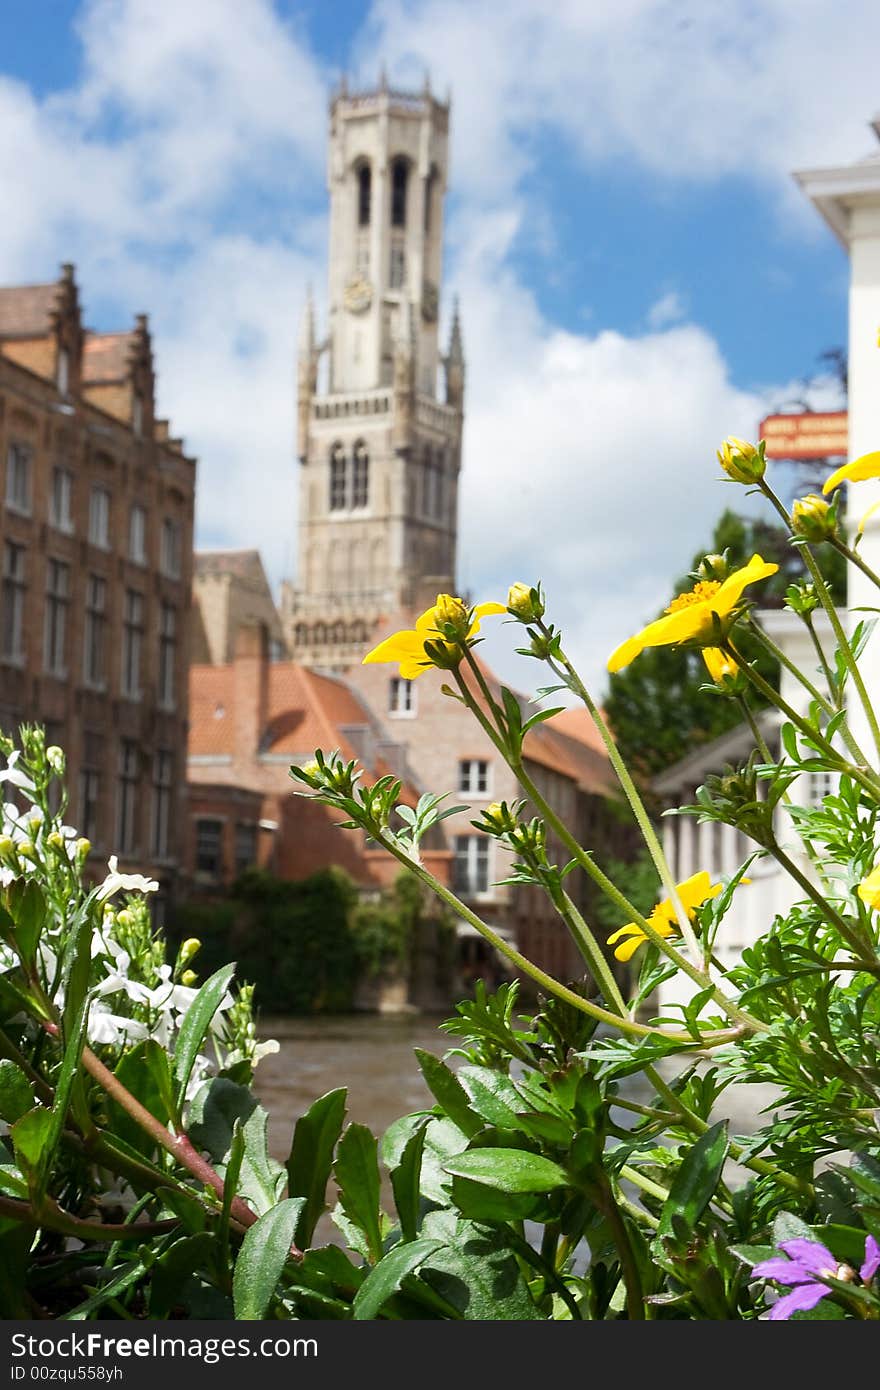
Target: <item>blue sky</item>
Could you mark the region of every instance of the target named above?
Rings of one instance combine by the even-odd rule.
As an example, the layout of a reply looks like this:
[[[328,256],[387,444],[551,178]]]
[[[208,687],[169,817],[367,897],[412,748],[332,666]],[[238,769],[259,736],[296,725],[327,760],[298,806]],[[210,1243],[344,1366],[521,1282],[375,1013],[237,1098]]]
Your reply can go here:
[[[656,609],[725,504],[740,503],[718,480],[713,447],[727,433],[753,434],[763,410],[788,400],[825,349],[845,344],[847,257],[792,183],[791,169],[851,160],[872,152],[880,14],[865,0],[729,0],[621,0],[614,10],[597,1],[477,0],[275,0],[50,0],[27,4],[0,7],[0,284],[50,279],[61,260],[74,260],[90,327],[120,327],[146,309],[154,329],[161,407],[199,458],[198,544],[260,547],[274,583],[295,568],[296,479],[293,458],[293,355],[306,283],[324,294],[326,217],[324,170],[327,92],[343,67],[360,84],[373,81],[383,60],[398,85],[420,85],[425,68],[453,101],[444,317],[453,291],[460,293],[469,369],[461,534],[461,580],[481,599],[519,579],[543,578],[588,672],[600,684],[604,653]],[[500,647],[495,662],[514,675]]]

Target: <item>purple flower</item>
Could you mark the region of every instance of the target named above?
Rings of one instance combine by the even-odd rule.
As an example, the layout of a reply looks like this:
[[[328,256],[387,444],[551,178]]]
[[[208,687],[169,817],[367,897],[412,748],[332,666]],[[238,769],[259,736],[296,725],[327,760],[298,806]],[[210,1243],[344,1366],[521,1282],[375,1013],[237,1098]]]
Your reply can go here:
[[[753,1276],[773,1279],[777,1282],[792,1287],[792,1292],[779,1299],[770,1310],[769,1320],[786,1320],[794,1313],[811,1309],[832,1290],[820,1281],[822,1277],[837,1276],[838,1262],[828,1249],[820,1243],[803,1238],[797,1238],[782,1242],[779,1247],[789,1258],[773,1257],[754,1266],[752,1272]]]
[[[803,1238],[780,1242],[779,1248],[788,1258],[775,1257],[756,1264],[752,1271],[753,1277],[767,1278],[792,1288],[792,1292],[777,1300],[769,1312],[769,1320],[787,1320],[796,1312],[811,1310],[832,1290],[823,1280],[829,1278],[854,1278],[854,1272],[846,1266],[841,1266],[829,1250],[819,1242]],[[859,1272],[862,1283],[869,1284],[880,1267],[880,1245],[870,1233],[865,1240],[864,1261]]]

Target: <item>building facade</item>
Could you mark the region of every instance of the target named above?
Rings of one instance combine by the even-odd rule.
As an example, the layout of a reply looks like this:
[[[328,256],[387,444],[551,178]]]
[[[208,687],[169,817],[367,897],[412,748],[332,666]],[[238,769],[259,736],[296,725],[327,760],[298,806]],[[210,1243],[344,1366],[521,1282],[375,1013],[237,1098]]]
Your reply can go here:
[[[57,283],[0,289],[0,556],[0,727],[13,732],[22,721],[45,723],[48,739],[64,748],[68,757],[69,819],[91,842],[96,875],[112,852],[160,881],[159,905],[176,890],[185,809],[189,626],[196,463],[155,415],[153,358],[147,319],[140,315],[129,332],[99,335],[84,330],[73,267],[65,264]]]
[[[447,179],[449,106],[436,100],[427,88],[419,95],[388,90],[384,84],[375,92],[356,94],[340,91],[331,104],[328,178],[330,198],[329,315],[327,334],[319,340],[311,301],[304,314],[298,360],[299,539],[297,581],[284,587],[281,606],[287,642],[297,661],[341,670],[360,658],[380,617],[454,586],[465,363],[457,311],[445,356],[438,345],[443,235],[443,205]]]

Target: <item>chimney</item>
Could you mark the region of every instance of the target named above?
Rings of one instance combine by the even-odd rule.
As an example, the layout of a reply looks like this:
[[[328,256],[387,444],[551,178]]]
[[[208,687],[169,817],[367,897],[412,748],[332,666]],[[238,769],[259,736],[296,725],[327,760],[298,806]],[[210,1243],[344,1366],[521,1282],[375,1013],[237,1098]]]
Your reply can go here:
[[[269,643],[268,631],[264,623],[241,624],[236,631],[233,658],[234,680],[234,704],[233,708],[234,728],[234,762],[241,768],[254,762],[259,752],[268,721]]]

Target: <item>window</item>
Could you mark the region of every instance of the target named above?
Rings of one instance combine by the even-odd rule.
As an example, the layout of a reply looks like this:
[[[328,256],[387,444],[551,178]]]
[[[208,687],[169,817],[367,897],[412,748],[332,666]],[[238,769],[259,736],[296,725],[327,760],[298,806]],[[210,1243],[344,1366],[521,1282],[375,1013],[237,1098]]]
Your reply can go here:
[[[61,346],[58,350],[56,372],[56,383],[59,393],[64,396],[68,395],[69,387],[69,373],[70,359],[68,350]]]
[[[426,236],[430,234],[431,230],[433,203],[438,176],[436,167],[432,166],[431,170],[425,182],[424,195],[424,231]]]
[[[173,709],[175,704],[176,648],[176,611],[170,604],[162,603],[160,616],[158,702],[164,709]]]
[[[388,711],[391,716],[414,716],[416,709],[416,694],[413,682],[401,677],[392,677],[389,683],[389,698]]]
[[[137,846],[137,826],[136,817],[138,782],[138,749],[135,742],[128,740],[123,740],[120,745],[118,789],[117,844],[120,855],[135,853]]]
[[[347,507],[347,461],[341,444],[335,444],[331,450],[330,465],[330,481],[329,506],[331,511],[342,510]]]
[[[487,760],[467,759],[459,762],[459,779],[458,788],[459,792],[469,794],[489,794],[489,764]]]
[[[392,243],[390,252],[389,289],[402,289],[405,283],[405,250],[402,242],[396,241]]]
[[[371,170],[369,165],[365,164],[359,168],[357,176],[358,184],[358,227],[368,227],[370,223],[371,211]]]
[[[104,741],[100,734],[87,730],[84,735],[83,750],[83,761],[79,777],[79,815],[78,822],[83,836],[95,844],[100,841],[99,814],[101,776],[104,758]]]
[[[144,406],[142,397],[139,393],[135,393],[132,402],[132,425],[133,433],[140,438],[143,432]]]
[[[402,158],[397,158],[392,165],[391,194],[391,226],[403,228],[406,224],[406,218],[407,190],[409,171],[408,161]]]
[[[353,458],[353,469],[352,506],[356,508],[367,506],[369,489],[369,458],[366,446],[361,440],[355,444]]]
[[[129,520],[129,542],[128,551],[130,560],[137,564],[146,564],[146,511],[140,504],[132,504]]]
[[[165,576],[171,578],[179,578],[181,571],[181,529],[179,523],[167,517],[162,523],[160,553],[160,569]]]
[[[62,467],[54,467],[52,475],[49,508],[49,519],[52,527],[70,534],[73,530],[73,522],[71,506],[73,477],[69,471]]]
[[[805,781],[804,804],[813,807],[821,807],[826,796],[835,794],[838,789],[838,780],[836,775],[829,771],[808,773]]]
[[[69,584],[70,566],[64,563],[50,558],[47,563],[47,594],[44,635],[44,664],[47,671],[56,675],[66,675],[66,635],[70,588]]]
[[[9,448],[7,462],[6,495],[6,503],[12,510],[29,515],[31,508],[31,474],[32,452],[28,446],[14,442]]]
[[[490,841],[488,837],[480,835],[455,836],[454,880],[456,891],[469,896],[488,893],[489,888],[489,861]]]
[[[141,661],[143,640],[144,602],[143,594],[128,589],[125,594],[122,653],[122,668],[121,679],[122,693],[129,698],[138,699],[141,693]]]
[[[235,872],[236,878],[257,863],[257,826],[252,822],[237,822],[235,829]]]
[[[89,543],[104,549],[109,549],[110,519],[110,494],[105,488],[97,487],[92,489],[90,497],[89,520]]]
[[[220,877],[222,861],[222,840],[223,822],[219,820],[199,818],[196,823],[196,841],[195,868],[197,873],[214,878]]]
[[[103,577],[91,575],[87,581],[84,638],[84,677],[86,684],[102,689],[106,682],[106,607],[107,585]]]
[[[0,654],[4,659],[17,663],[24,661],[25,558],[25,547],[6,541],[3,552],[2,606],[0,633]]]
[[[169,852],[173,766],[173,753],[168,750],[158,750],[154,756],[153,773],[153,811],[151,833],[151,853],[157,858],[166,858]]]

